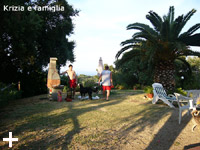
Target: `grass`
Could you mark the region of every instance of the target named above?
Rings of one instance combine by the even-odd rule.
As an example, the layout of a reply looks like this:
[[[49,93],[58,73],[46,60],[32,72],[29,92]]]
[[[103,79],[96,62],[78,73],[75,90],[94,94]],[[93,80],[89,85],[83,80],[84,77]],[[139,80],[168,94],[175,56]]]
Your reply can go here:
[[[44,150],[74,149],[116,149],[116,145],[123,141],[123,138],[127,136],[130,131],[134,131],[135,134],[141,132],[147,128],[152,128],[160,121],[160,117],[165,117],[166,115],[171,113],[171,109],[162,105],[152,105],[150,100],[143,99],[143,91],[124,90],[116,91],[118,90],[112,92],[111,99],[110,101],[98,100],[89,100],[81,101],[77,100],[73,102],[58,102],[45,100],[43,99],[44,95],[20,100],[17,103],[11,104],[6,108],[2,109],[0,113],[1,118],[0,127],[0,138],[8,137],[8,132],[13,132],[13,137],[18,137],[20,142],[13,142],[13,149],[23,149],[36,150],[40,149]],[[8,142],[0,142],[0,148],[4,149],[8,148]],[[154,135],[151,135],[150,139],[153,139]]]

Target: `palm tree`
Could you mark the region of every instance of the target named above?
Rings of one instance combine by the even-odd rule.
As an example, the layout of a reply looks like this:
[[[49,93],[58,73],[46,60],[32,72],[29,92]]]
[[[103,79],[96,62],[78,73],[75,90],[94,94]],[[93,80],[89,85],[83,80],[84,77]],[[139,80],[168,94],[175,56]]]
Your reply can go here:
[[[122,42],[121,44],[123,47],[116,55],[117,60],[121,54],[128,50],[131,51],[126,52],[126,56],[123,60],[124,62],[129,60],[135,57],[141,57],[144,61],[148,61],[148,63],[152,64],[154,68],[154,82],[158,82],[162,84],[168,90],[173,91],[175,86],[175,68],[174,63],[177,59],[188,65],[185,59],[182,59],[183,56],[187,56],[191,55],[196,56],[200,56],[200,52],[195,52],[190,49],[190,43],[198,45],[200,42],[191,42],[195,40],[200,39],[200,34],[194,34],[200,27],[200,23],[194,25],[185,32],[181,33],[182,30],[187,22],[196,11],[194,8],[185,15],[182,15],[174,19],[174,8],[175,7],[171,6],[167,15],[164,15],[162,19],[156,12],[150,11],[145,17],[150,21],[154,28],[151,27],[145,24],[139,23],[134,23],[127,26],[127,30],[134,29],[139,30],[139,32],[134,33],[131,39]]]

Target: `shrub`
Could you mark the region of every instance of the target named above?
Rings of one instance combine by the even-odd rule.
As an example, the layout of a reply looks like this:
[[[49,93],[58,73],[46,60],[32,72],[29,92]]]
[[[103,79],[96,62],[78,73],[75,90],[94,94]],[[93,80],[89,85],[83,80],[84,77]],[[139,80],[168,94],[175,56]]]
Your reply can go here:
[[[88,87],[92,87],[97,83],[93,80],[90,79],[86,80],[84,83],[83,81],[83,86]]]
[[[120,90],[126,89],[124,85],[116,85],[116,88]]]
[[[94,87],[96,84],[98,80],[96,76],[89,76],[81,74],[81,75],[78,76],[78,83],[82,84],[83,86],[90,87]]]
[[[148,94],[153,94],[153,87],[149,86],[147,86],[144,88],[144,92]]]
[[[178,93],[183,94],[181,95],[187,96],[187,92],[181,88],[177,88],[176,91]]]
[[[9,87],[5,89],[4,88],[8,86],[2,83],[0,83],[0,89],[4,89],[5,90],[0,90],[0,101],[1,105],[0,107],[2,107],[6,105],[7,105],[10,100],[14,100],[18,99],[22,97],[22,91],[18,91],[14,84],[13,84]]]
[[[135,84],[133,87],[133,89],[141,89],[141,85],[139,84]]]
[[[63,85],[67,86],[69,83],[69,77],[68,77],[64,75],[62,76],[61,76],[60,80],[61,78],[61,85]]]
[[[63,93],[68,93],[66,92],[70,89],[69,88],[68,86],[64,86],[63,91]]]

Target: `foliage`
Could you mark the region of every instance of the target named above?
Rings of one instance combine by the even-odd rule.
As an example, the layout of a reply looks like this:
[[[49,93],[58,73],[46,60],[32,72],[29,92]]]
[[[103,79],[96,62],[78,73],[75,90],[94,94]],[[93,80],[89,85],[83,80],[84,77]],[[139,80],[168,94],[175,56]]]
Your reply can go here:
[[[131,55],[128,53],[130,52],[125,52],[122,58],[115,61],[117,75],[117,79],[114,80],[120,84],[126,84],[126,87],[132,89],[132,88],[135,84],[148,85],[152,84],[153,80],[153,73],[152,75],[153,70],[152,70],[153,68],[146,63],[144,62],[146,61],[141,60],[139,56],[138,57],[134,57],[131,59],[126,61],[126,57]]]
[[[104,64],[104,70],[106,65],[107,66],[108,66],[110,71],[113,72],[115,72],[115,69],[113,65]]]
[[[175,74],[176,88],[181,87],[183,88],[184,82],[192,77],[192,68],[191,68],[189,63],[187,62],[186,57],[181,57],[180,59],[184,60],[182,61],[181,61],[178,59],[177,58],[174,62],[175,70]],[[182,62],[185,61],[185,63]],[[182,79],[183,78],[185,79]]]
[[[177,86],[175,87],[181,87],[188,90],[195,89],[199,89],[200,87],[200,77],[199,79],[200,73],[200,58],[196,57],[190,57],[186,59],[188,60],[187,61],[191,67],[191,70],[189,72],[183,68],[180,71],[182,72],[178,72],[177,81]],[[181,76],[184,76],[184,79],[181,79]]]
[[[132,89],[133,85],[136,81],[134,77],[129,75],[128,73],[126,74],[119,72],[115,72],[117,73],[113,73],[113,83],[115,87],[120,86],[118,85],[125,87],[127,89]]]
[[[156,12],[150,11],[146,18],[150,21],[154,28],[142,23],[134,23],[127,26],[127,30],[135,29],[140,31],[134,33],[131,39],[122,42],[121,44],[123,47],[116,55],[117,59],[123,53],[124,54],[121,59],[121,63],[125,63],[131,60],[135,57],[139,57],[140,62],[148,66],[153,67],[154,75],[154,82],[158,82],[162,84],[168,90],[173,90],[175,85],[175,72],[174,61],[178,59],[184,63],[188,63],[183,59],[180,58],[183,56],[187,56],[191,55],[200,56],[200,52],[195,52],[189,49],[190,42],[185,42],[192,37],[198,39],[200,36],[200,34],[194,34],[200,27],[200,23],[194,25],[185,32],[181,33],[183,28],[187,22],[197,10],[193,9],[185,15],[178,16],[175,20],[174,15],[174,8],[172,5],[169,9],[169,13],[161,18]],[[131,50],[126,53],[123,52],[127,50]]]
[[[127,89],[126,86],[117,84],[115,87],[117,89],[122,90]]]
[[[47,72],[39,71],[38,72],[35,68],[35,70],[33,70],[28,74],[22,74],[24,75],[20,77],[24,77],[20,79],[21,84],[22,96],[25,97],[37,95],[47,93]]]
[[[13,100],[21,98],[22,94],[22,92],[17,90],[16,86],[14,85],[16,84],[13,84],[9,86],[2,83],[0,83],[0,103],[1,103],[0,107],[3,107],[8,104],[10,100]],[[6,88],[7,87],[9,88]]]
[[[144,92],[148,94],[153,94],[153,87],[151,86],[147,86],[145,87],[144,88]]]
[[[80,83],[84,86],[88,87],[92,87],[96,85],[97,85],[98,80],[96,76],[89,76],[81,74],[78,76],[78,83]]]
[[[191,77],[189,78],[184,80],[183,84],[183,88],[188,90],[195,89],[200,89],[200,80],[199,76],[200,78],[200,73],[193,73]]]
[[[133,89],[138,89],[136,90],[141,89],[141,85],[139,84],[135,84],[133,87]]]
[[[25,7],[24,11],[19,12],[13,11],[1,11],[0,18],[1,18],[0,27],[0,67],[1,69],[0,82],[9,83],[21,81],[22,85],[22,89],[26,96],[36,94],[44,93],[45,86],[43,80],[46,80],[47,74],[43,76],[45,72],[44,72],[43,68],[48,66],[50,56],[51,57],[58,57],[58,69],[61,66],[66,64],[66,61],[70,61],[72,62],[75,60],[73,50],[76,44],[72,41],[69,41],[68,38],[73,32],[74,25],[72,22],[72,18],[78,14],[78,11],[76,10],[64,0],[55,1],[47,0],[43,1],[39,0],[32,1],[30,0],[10,1],[2,0],[0,2],[0,6],[7,5],[12,6],[12,5]],[[48,6],[60,5],[64,6],[65,10],[53,12],[49,11],[27,11],[27,6],[32,6],[33,7],[37,5],[44,6],[50,5]],[[38,80],[38,74],[41,79]]]
[[[187,92],[181,88],[177,88],[176,91],[178,93],[183,94],[181,95],[187,96]]]
[[[97,76],[90,76],[82,74],[81,74],[77,76],[78,80],[78,84],[82,84],[84,86],[89,87],[93,87],[99,85],[97,84],[98,80]],[[65,85],[63,91],[64,92],[66,92],[69,88],[69,80],[68,76],[63,75],[62,77],[61,75],[61,84],[64,85]],[[76,91],[80,91],[80,87],[78,86],[77,85]]]
[[[66,92],[70,89],[69,88],[68,86],[64,86],[63,93],[68,93]]]
[[[194,72],[200,72],[200,58],[198,57],[188,57],[187,60],[191,67]]]
[[[61,76],[60,77],[61,81],[61,85],[69,86],[69,77],[64,75],[63,75]]]

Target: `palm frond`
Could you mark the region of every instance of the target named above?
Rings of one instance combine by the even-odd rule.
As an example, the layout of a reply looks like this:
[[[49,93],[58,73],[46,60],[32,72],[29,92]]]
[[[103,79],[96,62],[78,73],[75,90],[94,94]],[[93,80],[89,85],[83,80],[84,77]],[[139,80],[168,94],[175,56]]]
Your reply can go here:
[[[152,23],[154,27],[157,32],[160,32],[162,24],[162,18],[156,13],[152,11],[151,10],[147,16],[146,14],[146,18]]]
[[[143,32],[139,32],[135,33],[132,37],[134,38],[132,39],[144,41],[149,41],[153,44],[157,44],[158,39],[157,41],[158,37],[159,36],[155,36],[155,35]]]
[[[182,38],[180,40],[187,45],[192,46],[200,46],[200,41],[199,43],[200,39],[200,33],[196,33],[198,34],[194,34],[194,35]]]
[[[183,38],[191,35],[200,28],[200,23],[198,23],[194,25],[185,32],[179,36],[179,38]]]
[[[119,45],[123,46],[129,44],[133,44],[134,43],[134,39],[132,38],[127,40],[126,40],[120,43],[122,44]]]
[[[127,26],[127,30],[134,29],[139,30],[146,33],[157,35],[157,32],[152,28],[148,25],[141,23],[132,23],[134,24],[130,24]]]
[[[178,56],[196,56],[200,57],[200,52],[194,51],[188,49],[186,50],[182,50],[184,51],[180,52]]]
[[[169,35],[170,31],[169,20],[166,19],[162,24],[161,33],[159,33],[163,36],[161,36],[163,41],[168,41],[169,39],[169,37],[170,33]]]
[[[192,10],[188,12],[185,16],[183,15],[178,17],[178,18],[174,21],[178,23],[176,29],[178,34],[180,34],[180,33],[187,22],[192,16],[196,11],[197,10],[193,9]]]
[[[168,20],[171,24],[174,20],[174,7],[172,6],[170,6],[168,14],[163,16],[163,20],[165,21]]]
[[[173,23],[173,27],[172,31],[174,39],[178,38],[179,35],[182,29],[182,27],[180,27],[181,22],[182,24],[183,19],[183,15],[179,16],[178,16]]]
[[[174,23],[175,25],[174,20],[174,8],[172,5],[169,9],[169,10],[168,14],[163,16],[163,20],[162,25],[160,30],[160,34],[163,41],[174,41],[175,38],[174,33]]]
[[[140,57],[141,52],[142,51],[136,48],[128,52],[124,53],[121,59],[117,60],[117,65],[120,66],[129,61],[135,57]]]
[[[128,45],[124,47],[119,51],[118,52],[115,57],[116,57],[117,60],[121,54],[125,51],[131,49],[135,48],[133,47],[138,47],[138,45],[135,45],[131,44],[129,45]]]
[[[143,42],[145,40],[140,39],[136,39],[132,38],[130,39],[129,39],[125,41],[121,42],[121,44],[119,45],[123,46],[128,44],[139,43]]]
[[[183,25],[182,23],[183,27],[191,17],[196,11],[197,10],[193,9],[187,13],[184,17],[183,20]]]
[[[172,5],[169,9],[169,11],[168,15],[170,24],[172,24],[174,21],[174,7]]]

